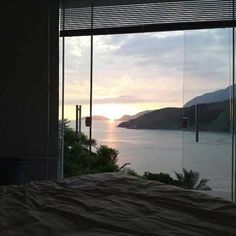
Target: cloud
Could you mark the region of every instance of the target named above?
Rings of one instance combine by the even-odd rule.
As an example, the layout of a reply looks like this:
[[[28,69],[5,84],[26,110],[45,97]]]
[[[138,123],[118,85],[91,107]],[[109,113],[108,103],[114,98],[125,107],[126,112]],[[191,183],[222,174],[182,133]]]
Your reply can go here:
[[[147,98],[136,96],[132,96],[127,95],[127,96],[112,97],[100,98],[94,98],[93,100],[93,104],[110,104],[114,103],[121,104],[125,104],[148,103],[160,103],[164,102],[165,103],[178,102],[177,100],[169,99],[159,99],[154,97],[150,98],[145,97]],[[68,105],[73,105],[78,103],[78,101],[81,105],[85,105],[89,103],[89,99],[74,99],[70,98],[72,99],[68,99],[66,103]]]
[[[182,32],[180,31],[172,32],[118,35],[100,36],[94,36],[94,80],[93,91],[95,104],[116,103],[132,103],[155,102],[159,103],[163,102],[170,103],[179,101],[179,105],[185,98],[185,102],[195,96],[221,88],[227,87],[229,82],[230,38],[230,29],[212,29],[210,30],[198,30]],[[89,99],[90,55],[90,37],[83,37],[79,38],[66,38],[66,104],[81,103],[88,103]]]
[[[149,68],[155,66],[164,76],[167,69],[173,76],[174,73],[182,68],[189,77],[202,78],[207,79],[211,78],[215,80],[223,78],[227,73],[229,62],[229,49],[230,45],[229,40],[229,29],[215,29],[211,30],[186,31],[184,34],[174,34],[163,37],[157,37],[163,34],[145,34],[125,41],[116,52],[116,53],[120,58],[125,57],[132,61],[135,66]]]

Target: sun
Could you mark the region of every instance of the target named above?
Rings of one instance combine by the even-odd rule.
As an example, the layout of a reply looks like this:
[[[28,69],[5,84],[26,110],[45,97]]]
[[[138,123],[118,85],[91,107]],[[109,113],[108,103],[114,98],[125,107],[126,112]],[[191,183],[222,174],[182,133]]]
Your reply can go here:
[[[120,118],[124,115],[131,115],[136,113],[136,110],[133,111],[134,107],[133,105],[123,104],[110,103],[108,104],[94,104],[93,107],[93,116],[96,115],[103,116],[107,118],[112,121],[113,121]],[[75,106],[70,105],[66,105],[65,108],[65,117],[70,120],[75,120]],[[89,105],[82,105],[82,117],[87,116],[89,116]],[[60,115],[61,113],[61,106],[60,108]]]
[[[107,103],[109,104],[104,104],[94,105],[93,110],[94,115],[101,115],[106,117],[110,120],[113,121],[120,118],[124,115],[131,115],[135,113],[136,112],[131,110],[133,109],[127,104],[111,103]]]
[[[125,115],[134,115],[138,113],[139,112],[146,110],[154,110],[161,107],[157,107],[156,103],[138,103],[140,104],[134,103],[108,103],[104,104],[93,104],[93,116],[103,116],[107,118],[112,121],[113,121],[120,118]],[[75,112],[75,105],[65,105],[65,115],[64,117],[70,120],[75,120],[76,115]],[[88,104],[83,104],[82,107],[82,117],[89,116],[89,112],[90,112]],[[60,113],[58,114],[61,114],[61,105],[60,108]]]
[[[130,111],[124,104],[120,104],[110,103],[108,104],[103,104],[95,105],[93,109],[93,110],[94,115],[100,115],[104,116],[113,121],[120,118],[121,117],[126,114],[129,114],[130,112]]]

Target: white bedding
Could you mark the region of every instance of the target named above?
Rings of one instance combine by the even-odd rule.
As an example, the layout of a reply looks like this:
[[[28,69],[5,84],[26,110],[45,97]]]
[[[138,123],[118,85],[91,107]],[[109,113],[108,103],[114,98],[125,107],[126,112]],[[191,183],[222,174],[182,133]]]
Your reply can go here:
[[[186,190],[152,181],[148,181],[133,177],[120,173],[107,173],[103,174],[88,175],[64,180],[57,182],[34,182],[20,186],[0,186],[0,236],[11,235],[17,236],[26,235],[32,236],[35,235],[74,235],[160,235],[236,235],[236,205],[222,199],[211,197],[207,195]]]

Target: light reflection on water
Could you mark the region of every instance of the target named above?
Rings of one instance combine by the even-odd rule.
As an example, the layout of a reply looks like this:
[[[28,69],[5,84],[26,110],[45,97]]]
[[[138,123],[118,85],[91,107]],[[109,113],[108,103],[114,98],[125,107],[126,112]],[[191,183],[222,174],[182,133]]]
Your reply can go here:
[[[231,167],[231,135],[226,133],[200,132],[199,144],[195,142],[194,132],[190,132],[163,130],[139,130],[120,128],[116,127],[119,122],[105,121],[94,121],[93,128],[93,136],[97,141],[99,145],[104,144],[119,150],[119,164],[131,163],[130,167],[140,174],[142,174],[146,171],[157,172],[165,172],[174,177],[174,171],[180,172],[183,167],[189,170],[191,169],[199,172],[201,177],[207,178],[210,180],[209,184],[215,191],[230,191]],[[88,128],[82,126],[82,131],[88,135]],[[71,126],[74,127],[74,122],[71,122]]]

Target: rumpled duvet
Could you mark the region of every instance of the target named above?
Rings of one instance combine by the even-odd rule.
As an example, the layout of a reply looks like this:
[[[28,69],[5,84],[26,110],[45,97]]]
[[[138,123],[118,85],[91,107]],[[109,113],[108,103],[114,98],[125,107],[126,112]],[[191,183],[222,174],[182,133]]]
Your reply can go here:
[[[223,235],[236,235],[236,204],[227,201],[219,198],[214,198],[202,193],[184,190],[177,187],[167,185],[154,181],[149,181],[134,177],[121,173],[105,173],[101,174],[87,175],[67,179],[60,181],[51,181],[33,182],[20,186],[0,186],[0,236],[8,235],[15,236],[27,235],[32,236],[37,235],[48,236],[53,235],[57,236],[94,235],[94,236],[107,235],[123,236],[124,235],[182,235]]]

